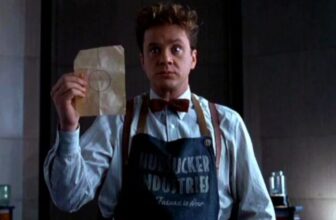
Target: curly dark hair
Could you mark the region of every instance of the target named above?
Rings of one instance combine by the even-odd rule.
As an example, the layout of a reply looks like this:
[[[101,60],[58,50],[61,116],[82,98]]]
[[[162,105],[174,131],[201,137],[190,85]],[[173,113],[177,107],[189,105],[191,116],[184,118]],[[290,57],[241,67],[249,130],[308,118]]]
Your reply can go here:
[[[197,44],[197,38],[199,29],[197,12],[195,10],[191,10],[189,7],[178,4],[170,3],[158,3],[153,5],[142,8],[138,13],[136,21],[136,33],[137,43],[141,53],[143,53],[143,49],[144,37],[145,31],[150,28],[156,26],[167,25],[165,24],[178,25],[186,31],[191,47],[191,49],[195,49]]]

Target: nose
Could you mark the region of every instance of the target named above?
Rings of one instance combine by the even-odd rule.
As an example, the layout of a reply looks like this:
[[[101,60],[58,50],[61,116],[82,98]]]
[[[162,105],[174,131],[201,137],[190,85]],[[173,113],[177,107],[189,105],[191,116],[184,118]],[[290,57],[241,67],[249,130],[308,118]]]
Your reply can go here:
[[[160,64],[163,65],[169,65],[173,63],[173,57],[169,50],[164,50],[161,54],[159,61]]]

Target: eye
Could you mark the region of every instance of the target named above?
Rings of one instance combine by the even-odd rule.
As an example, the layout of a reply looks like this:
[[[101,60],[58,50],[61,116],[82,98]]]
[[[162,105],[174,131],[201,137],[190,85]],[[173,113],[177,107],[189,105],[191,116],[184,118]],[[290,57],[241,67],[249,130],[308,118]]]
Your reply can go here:
[[[183,49],[182,46],[178,45],[173,45],[171,49],[172,54],[177,55],[182,54],[183,53]]]
[[[158,47],[154,46],[149,48],[149,53],[152,55],[156,55],[160,53],[161,49]]]

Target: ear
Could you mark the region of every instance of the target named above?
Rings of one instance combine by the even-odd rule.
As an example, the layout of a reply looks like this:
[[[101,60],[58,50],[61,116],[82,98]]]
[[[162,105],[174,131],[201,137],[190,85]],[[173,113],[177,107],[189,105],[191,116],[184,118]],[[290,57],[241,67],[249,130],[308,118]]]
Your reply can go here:
[[[191,53],[192,59],[191,67],[192,71],[196,66],[197,62],[197,50],[195,49],[193,49]]]

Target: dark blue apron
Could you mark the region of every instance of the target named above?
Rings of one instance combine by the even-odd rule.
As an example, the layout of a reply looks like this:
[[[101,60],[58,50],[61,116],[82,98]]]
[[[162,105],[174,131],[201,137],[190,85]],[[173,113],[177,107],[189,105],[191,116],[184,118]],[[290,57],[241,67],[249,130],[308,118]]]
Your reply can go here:
[[[211,137],[209,132],[206,127],[204,115],[198,101],[193,96],[192,100],[196,110],[202,136],[198,138],[184,138],[168,142],[163,141],[144,133],[148,108],[148,95],[143,101],[139,121],[137,134],[133,137],[129,157],[125,162],[123,182],[119,203],[116,209],[116,219],[142,219],[207,220],[214,220],[218,218],[219,206],[216,167],[216,160],[213,150]]]

